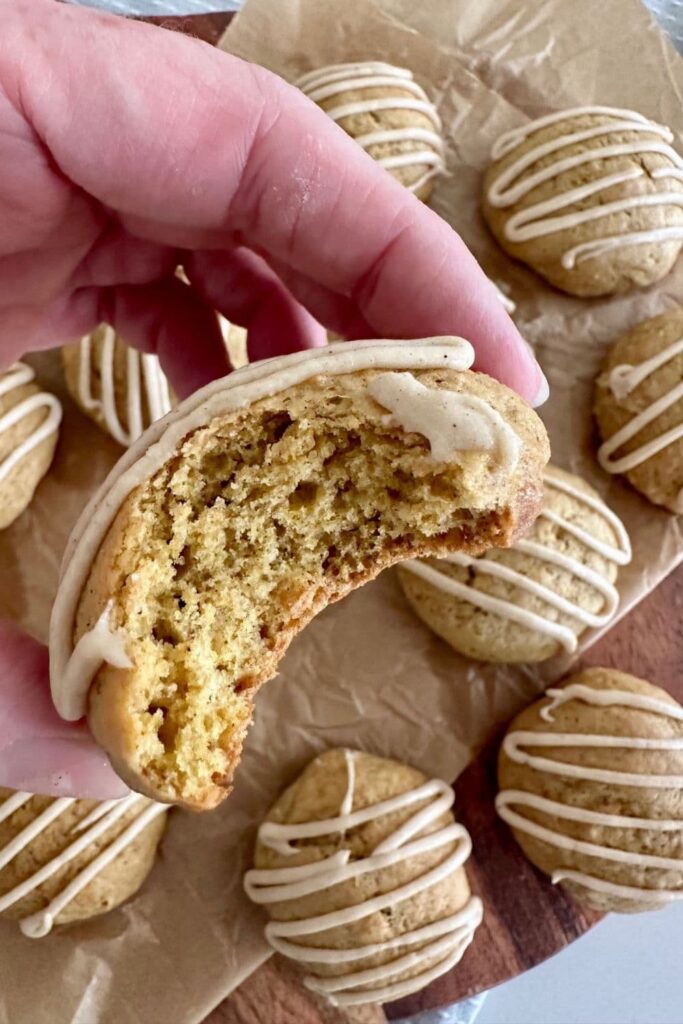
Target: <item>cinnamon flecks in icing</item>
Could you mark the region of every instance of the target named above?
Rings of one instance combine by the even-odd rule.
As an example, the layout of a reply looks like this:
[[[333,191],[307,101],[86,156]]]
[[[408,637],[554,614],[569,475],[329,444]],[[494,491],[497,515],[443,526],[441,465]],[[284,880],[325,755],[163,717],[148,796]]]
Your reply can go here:
[[[108,431],[114,439],[124,447],[128,447],[141,436],[146,426],[167,414],[171,408],[168,382],[162,370],[157,355],[139,353],[136,349],[126,346],[126,396],[127,428],[122,424],[117,410],[115,376],[115,358],[116,346],[122,344],[111,325],[103,325],[104,332],[99,363],[101,386],[100,398],[93,397],[92,380],[93,339],[90,335],[81,339],[79,353],[78,398],[86,410],[99,412],[104,419]],[[143,390],[148,414],[146,418],[143,404]]]
[[[559,819],[609,828],[664,832],[683,832],[683,819],[641,818],[589,809],[544,798],[536,794],[518,790],[501,790],[496,799],[496,809],[501,818],[513,828],[559,849],[618,863],[653,869],[683,871],[683,858],[674,858],[623,849],[572,837],[532,820],[513,808],[529,808]],[[549,749],[573,748],[654,751],[683,751],[683,738],[650,738],[597,734],[515,730],[506,735],[503,745],[504,753],[513,761],[543,772],[569,779],[627,787],[678,789],[683,788],[683,775],[626,772],[575,764],[548,756]],[[551,722],[556,708],[572,701],[579,701],[598,707],[628,708],[660,715],[683,723],[683,708],[639,693],[611,689],[599,690],[583,684],[571,684],[561,689],[550,688],[546,693],[551,702],[539,709],[539,717]],[[683,898],[683,889],[654,889],[616,884],[591,873],[559,868],[552,876],[553,882],[571,880],[586,888],[618,897],[661,905]],[[528,752],[539,747],[545,749],[542,756]]]
[[[421,433],[428,441],[434,461],[450,462],[462,451],[485,451],[496,455],[505,472],[511,472],[517,464],[521,443],[518,437],[495,409],[479,398],[467,394],[427,387],[409,373],[389,372],[373,378],[368,385],[368,392],[378,403],[391,412],[390,422],[407,432]]]
[[[106,801],[98,805],[89,815],[74,826],[71,833],[72,840],[60,853],[44,864],[11,890],[0,896],[0,913],[8,909],[38,888],[75,859],[81,856],[123,817],[135,809],[138,813],[127,827],[95,856],[39,911],[20,920],[21,931],[28,937],[41,938],[49,934],[58,916],[71,901],[131,844],[154,819],[168,810],[167,806],[150,802],[136,793],[122,799]],[[0,848],[0,872],[76,802],[71,797],[52,800],[47,808],[20,831],[4,848]],[[17,792],[0,805],[0,821],[6,820],[33,797],[31,793]]]
[[[348,782],[338,818],[288,825],[263,823],[258,834],[260,842],[282,854],[295,854],[298,848],[291,843],[308,838],[341,835],[352,828],[428,799],[432,802],[421,808],[376,847],[368,857],[352,860],[350,850],[343,849],[319,861],[297,867],[264,870],[254,869],[246,873],[244,882],[247,895],[258,904],[290,901],[407,860],[420,854],[456,843],[456,849],[438,865],[399,888],[344,908],[304,920],[272,921],[265,928],[266,938],[276,951],[302,963],[349,964],[349,972],[330,978],[304,977],[308,988],[326,995],[337,1006],[393,1000],[424,986],[459,962],[482,918],[482,902],[475,896],[456,914],[385,941],[349,949],[304,946],[291,940],[362,920],[368,915],[410,899],[458,871],[471,853],[471,841],[464,826],[454,823],[415,838],[453,805],[454,791],[438,779],[376,804],[354,811],[354,751],[345,751]],[[384,965],[354,970],[356,961],[421,942],[426,944]],[[438,962],[411,978],[397,981],[395,975],[439,956]]]
[[[617,590],[606,578],[577,559],[536,541],[520,539],[510,549],[562,568],[594,588],[605,598],[602,610],[597,614],[586,610],[544,585],[513,569],[483,555],[476,558],[458,552],[442,558],[441,562],[474,569],[502,580],[545,601],[550,607],[571,617],[582,626],[599,628],[607,624],[618,609],[619,597]],[[440,590],[486,611],[553,638],[568,652],[575,652],[578,642],[575,630],[539,613],[523,608],[514,601],[485,593],[442,572],[432,564],[417,560],[407,560],[401,566]],[[617,539],[617,547],[607,544],[553,510],[544,507],[538,516],[548,519],[578,539],[589,549],[618,565],[627,564],[631,558],[630,541],[621,521],[601,500],[546,471],[545,486],[568,494],[602,516],[609,524]]]
[[[15,405],[0,417],[0,433],[9,430],[23,419],[38,409],[44,408],[46,412],[44,419],[15,449],[0,462],[0,483],[4,480],[27,455],[58,429],[62,416],[62,406],[55,396],[45,392],[41,392],[29,396]],[[21,362],[16,362],[4,375],[0,376],[0,396],[7,395],[13,390],[33,382],[36,375],[31,367]]]
[[[371,369],[394,370],[467,370],[473,365],[474,353],[471,344],[462,338],[437,337],[410,341],[371,340],[339,343],[250,364],[196,392],[166,419],[152,424],[144,434],[120,459],[101,488],[84,511],[69,539],[57,595],[53,607],[50,626],[50,673],[53,702],[61,716],[72,720],[85,714],[85,697],[88,687],[83,669],[71,664],[76,610],[94,558],[105,535],[123,502],[134,488],[158,471],[171,456],[185,436],[219,416],[224,415],[311,379],[319,374],[336,375]],[[107,659],[107,638],[103,636],[100,648],[100,663]]]
[[[441,134],[442,125],[435,107],[423,89],[414,79],[411,71],[379,61],[332,65],[303,75],[293,84],[314,102],[318,103],[346,92],[367,89],[397,90],[395,95],[379,97],[375,96],[353,102],[333,105],[324,112],[333,120],[338,123],[348,117],[360,114],[377,114],[389,110],[415,111],[425,116],[433,124],[433,130],[417,125],[398,128],[379,129],[355,137],[355,141],[367,151],[380,144],[409,142],[417,144],[422,148],[377,158],[377,162],[388,170],[416,166],[426,166],[427,170],[408,188],[415,193],[429,181],[445,170],[444,147]]]
[[[683,437],[683,417],[680,423],[621,457],[614,457],[618,450],[638,435],[638,433],[664,413],[672,406],[683,399],[683,380],[635,416],[601,445],[598,451],[598,460],[603,469],[612,474],[623,473],[633,469]],[[637,365],[622,364],[614,367],[607,377],[607,384],[618,403],[622,401],[651,375],[683,352],[683,339],[679,339],[652,357]]]
[[[601,106],[586,106],[552,113],[502,135],[492,149],[492,160],[503,158],[537,131],[555,123],[567,121],[567,131],[557,138],[538,144],[503,169],[490,184],[486,198],[491,207],[505,209],[519,202],[537,187],[576,167],[612,157],[633,156],[636,162],[643,155],[657,153],[669,159],[671,166],[649,170],[636,165],[617,171],[605,171],[600,177],[517,211],[505,222],[504,235],[513,243],[524,242],[637,208],[671,206],[683,207],[683,192],[644,192],[613,201],[601,201],[601,194],[614,186],[647,178],[683,181],[683,160],[672,147],[673,135],[671,130],[633,111]],[[683,225],[673,225],[638,231],[625,231],[571,246],[562,255],[561,264],[566,269],[572,269],[576,264],[622,247],[683,239]],[[570,125],[571,120],[584,115],[607,117],[606,122],[588,128]],[[633,141],[602,144],[605,136],[624,132],[638,133],[644,136]],[[568,146],[594,141],[581,152],[563,156],[562,152]],[[555,156],[537,171],[526,173],[535,163]]]

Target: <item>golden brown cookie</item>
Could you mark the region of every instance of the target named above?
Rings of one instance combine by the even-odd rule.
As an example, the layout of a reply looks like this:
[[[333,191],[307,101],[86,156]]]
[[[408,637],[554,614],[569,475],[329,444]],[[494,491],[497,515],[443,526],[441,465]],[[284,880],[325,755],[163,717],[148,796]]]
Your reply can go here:
[[[435,107],[421,86],[415,82],[411,71],[379,61],[364,62],[332,65],[305,74],[294,83],[300,89],[323,110],[374,159],[420,199],[426,201],[432,192],[436,176],[445,170],[441,122]]]
[[[677,308],[643,322],[619,338],[610,349],[596,384],[595,413],[603,443],[598,452],[598,461],[607,472],[625,475],[631,484],[651,501],[677,513],[683,513],[683,309]]]
[[[258,832],[253,869],[245,877],[245,889],[252,900],[267,907],[271,921],[266,927],[266,939],[280,953],[306,966],[305,984],[337,1005],[388,1001],[415,992],[459,962],[482,918],[481,900],[471,896],[464,865],[472,847],[466,828],[456,823],[450,809],[455,795],[449,785],[398,762],[351,750],[331,750],[316,758],[274,804]]]
[[[509,727],[499,755],[497,811],[510,827],[527,857],[539,868],[569,889],[580,901],[600,911],[632,912],[656,909],[683,898],[683,709],[668,693],[642,680],[610,668],[592,668],[574,675],[517,716]]]
[[[67,387],[80,408],[117,442],[128,448],[151,423],[167,414],[173,405],[167,380],[156,355],[140,353],[125,343],[109,324],[102,324],[93,332],[76,343],[64,346],[62,351]]]
[[[66,559],[51,625],[51,675],[57,708],[68,719],[88,714],[90,726],[120,774],[147,795],[206,809],[228,794],[259,685],[273,676],[290,642],[314,615],[401,558],[460,550],[471,553],[512,540],[537,514],[548,450],[544,427],[526,403],[498,382],[465,369],[473,359],[472,347],[460,339],[343,343],[250,365],[194,395],[146,436],[116,467],[75,530]]]
[[[606,295],[652,284],[668,274],[679,255],[683,238],[683,161],[672,147],[673,132],[633,111],[589,106],[551,113],[502,135],[492,149],[492,162],[484,179],[483,212],[493,234],[506,252],[530,266],[555,286],[578,296]]]
[[[90,800],[56,799],[0,788],[0,914],[18,920],[21,929],[28,937],[39,938],[47,935],[54,925],[87,919],[113,909],[137,891],[150,871],[165,824],[167,808],[135,795],[101,803]]]
[[[543,509],[528,533],[510,548],[492,550],[476,559],[459,552],[444,560],[406,561],[397,568],[401,584],[409,603],[422,620],[457,651],[478,660],[509,663],[542,661],[564,650],[574,652],[578,637],[589,627],[602,627],[614,616],[620,599],[614,585],[619,566],[631,560],[630,542],[622,524],[591,487],[582,480],[553,466],[546,470]]]
[[[54,456],[62,413],[61,405],[56,397],[44,391],[35,382],[35,373],[29,365],[19,362],[0,375],[0,530],[8,527],[28,506],[39,483],[48,470]]]

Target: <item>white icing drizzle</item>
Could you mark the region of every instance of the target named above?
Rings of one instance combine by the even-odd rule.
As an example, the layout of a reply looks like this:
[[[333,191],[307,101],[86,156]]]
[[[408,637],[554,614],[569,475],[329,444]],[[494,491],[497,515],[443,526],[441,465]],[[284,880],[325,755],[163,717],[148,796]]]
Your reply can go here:
[[[673,819],[643,818],[594,810],[563,803],[521,790],[502,790],[496,797],[496,811],[510,826],[556,848],[616,863],[663,871],[683,871],[683,858],[626,850],[573,837],[532,820],[517,812],[513,807],[527,807],[563,820],[583,823],[590,826],[658,832],[683,832],[683,820]],[[528,753],[528,748],[541,747],[546,748],[630,749],[683,752],[683,737],[655,738],[541,731],[515,730],[506,735],[502,749],[513,762],[541,771],[567,778],[615,785],[675,790],[683,786],[683,776],[615,771],[574,764]],[[539,710],[539,717],[552,722],[556,708],[574,700],[600,707],[622,707],[660,715],[683,724],[683,707],[638,693],[612,689],[598,690],[584,684],[575,683],[560,689],[552,688],[545,693],[552,700]],[[561,868],[552,874],[553,882],[571,880],[588,889],[625,899],[662,904],[683,898],[683,889],[653,889],[621,885],[588,873]]]
[[[511,315],[516,311],[516,304],[502,289],[497,283],[489,279],[495,290],[497,298],[508,314]]]
[[[545,601],[550,607],[570,616],[582,626],[602,627],[613,618],[619,603],[618,591],[606,578],[577,559],[532,540],[520,539],[510,549],[564,569],[579,579],[595,588],[604,599],[603,609],[596,615],[522,573],[483,555],[477,558],[461,553],[455,553],[444,557],[439,561],[467,568],[473,566],[478,571],[503,580]],[[451,577],[433,566],[419,560],[409,560],[401,563],[402,567],[442,591],[484,610],[551,637],[570,653],[576,650],[578,643],[576,631],[539,613],[520,607],[512,598],[508,600],[488,594]],[[543,508],[539,514],[575,537],[590,550],[618,565],[628,564],[631,557],[630,541],[621,521],[601,500],[546,471],[545,486],[569,495],[600,514],[610,525],[617,539],[617,547],[607,544],[549,508]]]
[[[348,781],[338,817],[288,826],[265,822],[259,829],[259,842],[284,855],[298,853],[291,841],[337,834],[344,835],[349,829],[426,800],[431,800],[384,840],[366,857],[352,862],[350,850],[344,849],[312,864],[280,869],[251,869],[244,877],[245,892],[258,904],[294,900],[357,877],[410,859],[415,855],[457,842],[456,849],[433,869],[394,890],[339,910],[302,920],[270,921],[264,935],[275,950],[290,958],[304,963],[351,964],[367,957],[423,942],[423,946],[384,964],[329,978],[307,976],[304,981],[308,988],[326,995],[335,1006],[392,1000],[423,987],[459,962],[483,916],[482,903],[473,896],[459,912],[391,939],[350,949],[314,948],[289,941],[297,936],[309,935],[348,924],[417,895],[459,870],[471,853],[471,841],[465,827],[454,822],[424,836],[418,835],[453,805],[454,790],[438,779],[379,803],[353,812],[354,782],[354,751],[345,751]],[[438,962],[407,980],[392,981],[398,974],[439,956]]]
[[[683,192],[672,191],[634,195],[608,202],[601,202],[599,196],[605,190],[629,181],[668,179],[683,181],[683,160],[672,147],[673,135],[671,130],[633,111],[601,106],[585,106],[552,113],[502,135],[492,148],[492,159],[497,160],[508,154],[534,133],[551,124],[587,115],[598,115],[610,118],[605,123],[588,128],[568,127],[568,131],[557,138],[537,145],[514,161],[490,183],[486,200],[494,209],[511,207],[538,186],[569,170],[597,160],[632,155],[636,158],[652,153],[664,155],[673,165],[648,171],[638,166],[612,173],[606,172],[594,180],[517,211],[506,222],[503,233],[511,242],[522,242],[564,230],[621,212],[644,207],[683,206]],[[625,231],[575,245],[564,252],[561,263],[566,270],[585,260],[595,258],[620,247],[683,239],[683,224],[637,231]],[[580,153],[563,157],[560,151],[570,146],[624,131],[659,136],[656,140],[644,137],[635,141],[590,146]],[[539,160],[557,153],[557,158],[546,166],[526,176],[524,172]],[[574,205],[595,197],[594,203],[586,208],[563,212]]]
[[[111,630],[109,623],[112,605],[110,600],[92,629],[84,633],[75,646],[65,669],[61,684],[69,694],[71,703],[79,708],[85,709],[90,682],[98,669],[103,662],[122,669],[134,667],[126,652],[124,635]]]
[[[441,134],[442,126],[436,108],[420,85],[414,81],[412,71],[377,61],[333,65],[307,73],[293,83],[314,102],[318,103],[351,90],[386,88],[396,90],[395,96],[373,97],[332,107],[324,112],[336,122],[353,115],[391,110],[412,110],[424,115],[433,123],[433,130],[417,125],[400,128],[380,129],[355,137],[355,141],[366,151],[377,144],[408,142],[424,145],[421,149],[377,158],[377,162],[388,170],[412,166],[427,166],[427,171],[408,187],[414,193],[430,180],[445,170],[444,147]]]
[[[377,340],[339,343],[247,365],[195,393],[163,420],[153,423],[117,463],[76,524],[67,544],[58,592],[53,607],[50,625],[50,672],[53,701],[60,715],[67,720],[76,720],[85,714],[85,698],[90,680],[86,677],[93,661],[74,668],[68,664],[73,654],[73,638],[76,610],[94,558],[121,505],[131,491],[162,467],[186,435],[217,418],[322,374],[336,375],[371,369],[394,370],[466,370],[472,365],[475,356],[472,347],[465,339],[437,337],[412,342]],[[99,638],[101,662],[107,661],[109,642],[103,630]]]
[[[119,418],[116,402],[115,371],[115,356],[117,344],[122,344],[111,326],[105,323],[100,359],[101,397],[95,398],[92,391],[92,351],[93,339],[91,335],[81,338],[79,353],[78,398],[85,409],[103,416],[108,432],[121,446],[128,447],[141,436],[146,426],[142,400],[144,391],[151,423],[171,412],[171,405],[168,382],[160,366],[158,356],[151,354],[142,354],[132,347],[126,347],[126,403],[128,427],[124,427]]]
[[[459,451],[486,451],[496,453],[505,472],[511,472],[517,464],[521,445],[520,439],[494,408],[476,396],[445,390],[427,387],[409,373],[389,372],[376,377],[369,382],[368,391],[376,401],[391,412],[390,422],[405,431],[421,433],[428,440],[434,461],[451,462]]]
[[[130,824],[65,885],[43,909],[20,920],[21,931],[30,938],[42,938],[50,932],[56,920],[65,907],[135,840],[156,817],[168,810],[166,805],[151,803],[136,793],[122,799],[106,801],[98,805],[72,829],[73,840],[60,852],[12,889],[0,896],[0,914],[37,889],[63,868],[85,852],[124,816],[135,810],[140,811]],[[75,802],[73,798],[60,798],[54,800],[0,850],[0,871],[22,852]],[[33,797],[31,793],[17,792],[0,804],[0,821],[6,820]]]
[[[0,483],[4,480],[27,455],[58,429],[62,416],[62,406],[55,396],[46,392],[39,392],[28,397],[15,405],[0,417],[0,434],[10,429],[37,409],[44,408],[47,414],[40,424],[7,456],[0,463]],[[0,379],[0,397],[35,380],[35,373],[31,367],[21,362],[16,362]]]
[[[603,469],[612,474],[628,472],[683,437],[683,421],[658,436],[619,458],[613,458],[615,452],[676,403],[683,398],[683,380],[631,419],[600,446],[597,454],[598,460]],[[622,400],[660,368],[683,353],[683,339],[679,339],[655,355],[637,365],[624,364],[613,367],[607,378],[607,384],[617,401]]]

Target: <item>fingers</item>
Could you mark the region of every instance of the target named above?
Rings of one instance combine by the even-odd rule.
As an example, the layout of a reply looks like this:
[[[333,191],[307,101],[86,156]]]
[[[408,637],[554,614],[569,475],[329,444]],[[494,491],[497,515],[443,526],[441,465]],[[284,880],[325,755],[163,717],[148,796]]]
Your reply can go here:
[[[18,0],[24,24],[21,90],[15,73],[13,93],[63,173],[117,214],[126,228],[149,240],[196,249],[231,248],[239,241],[349,301],[377,336],[416,337],[434,334],[462,334],[474,343],[478,367],[493,373],[532,401],[543,387],[543,375],[472,257],[453,229],[411,196],[311,103],[277,77],[188,38],[63,5]]]
[[[108,799],[127,795],[127,787],[114,773],[104,752],[95,745],[84,722],[74,726],[61,720],[54,709],[50,698],[47,650],[10,623],[0,620],[0,785],[29,792],[54,796],[74,796]]]

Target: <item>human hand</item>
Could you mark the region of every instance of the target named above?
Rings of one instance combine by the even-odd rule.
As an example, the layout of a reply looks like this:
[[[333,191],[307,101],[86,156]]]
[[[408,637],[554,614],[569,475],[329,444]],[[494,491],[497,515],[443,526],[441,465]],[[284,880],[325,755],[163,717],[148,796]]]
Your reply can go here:
[[[321,323],[345,337],[414,337],[460,333],[474,344],[477,365],[537,403],[547,397],[545,379],[470,253],[451,227],[412,197],[306,98],[272,74],[183,36],[48,0],[0,0],[0,370],[30,350],[52,347],[82,335],[105,319],[138,348],[157,353],[176,391],[182,395],[229,371],[214,309],[248,329],[251,360],[324,343]],[[9,624],[0,625],[0,784],[37,791],[105,797],[121,794],[122,786],[83,727],[63,724],[50,706],[45,651]],[[173,276],[179,262],[184,266],[190,285]]]

